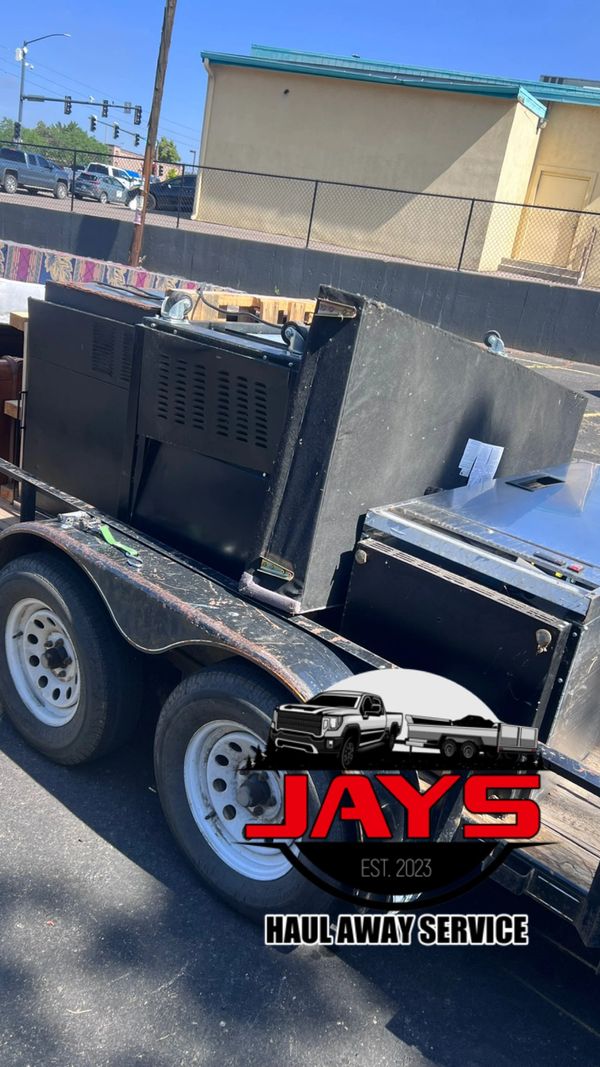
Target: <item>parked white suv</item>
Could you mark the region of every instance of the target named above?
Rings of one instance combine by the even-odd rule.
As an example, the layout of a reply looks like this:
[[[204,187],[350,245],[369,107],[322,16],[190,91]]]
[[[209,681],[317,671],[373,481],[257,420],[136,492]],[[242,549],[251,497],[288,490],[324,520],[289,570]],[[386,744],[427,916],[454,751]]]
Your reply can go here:
[[[99,176],[114,177],[123,183],[124,187],[128,189],[139,183],[124,169],[107,164],[98,162],[91,162],[85,169],[85,173],[95,174]]]

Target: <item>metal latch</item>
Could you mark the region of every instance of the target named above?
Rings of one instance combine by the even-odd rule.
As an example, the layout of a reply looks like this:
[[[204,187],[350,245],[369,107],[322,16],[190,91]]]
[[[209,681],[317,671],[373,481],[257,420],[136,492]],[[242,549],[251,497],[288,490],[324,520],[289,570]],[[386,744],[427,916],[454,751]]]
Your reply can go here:
[[[139,551],[117,540],[109,526],[98,516],[84,511],[74,511],[60,514],[58,518],[62,529],[75,529],[101,537],[106,544],[122,552],[127,558],[129,564],[136,567],[141,567],[142,562],[139,558]]]
[[[261,557],[257,570],[261,573],[269,575],[287,581],[293,580],[294,576],[294,571],[272,560],[265,557]]]

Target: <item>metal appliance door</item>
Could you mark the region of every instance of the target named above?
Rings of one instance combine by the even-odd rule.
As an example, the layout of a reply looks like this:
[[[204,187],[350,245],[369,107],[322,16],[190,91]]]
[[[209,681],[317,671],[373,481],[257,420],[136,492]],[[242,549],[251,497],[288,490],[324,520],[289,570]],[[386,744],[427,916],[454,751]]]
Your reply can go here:
[[[559,666],[570,653],[570,636],[574,629],[571,623],[436,565],[414,557],[397,549],[366,539],[359,546],[366,554],[366,563],[354,564],[342,625],[343,634],[400,666],[429,671],[458,682],[482,699],[503,722],[541,727],[543,741],[548,731],[547,717],[557,699]],[[551,636],[546,651],[539,651],[538,630],[547,630]]]

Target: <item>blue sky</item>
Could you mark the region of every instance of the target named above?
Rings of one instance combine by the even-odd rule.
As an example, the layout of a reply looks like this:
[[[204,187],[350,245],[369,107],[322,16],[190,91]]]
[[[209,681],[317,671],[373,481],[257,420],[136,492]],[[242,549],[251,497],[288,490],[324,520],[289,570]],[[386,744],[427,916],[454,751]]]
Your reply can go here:
[[[600,6],[591,2],[542,0],[445,0],[361,0],[308,0],[290,4],[282,0],[230,0],[226,3],[179,0],[164,99],[160,132],[175,139],[185,161],[199,142],[206,78],[199,55],[202,49],[246,54],[253,43],[341,54],[357,53],[365,58],[535,79],[543,72],[600,79]],[[0,115],[16,116],[19,71],[13,51],[24,39],[62,30],[71,33],[71,40],[56,38],[33,45],[28,58],[35,68],[28,72],[28,90],[35,94],[106,97],[142,103],[147,121],[164,0],[102,0],[101,4],[58,0],[42,5],[39,0],[21,0],[16,4],[4,4],[0,20]],[[26,104],[24,120],[29,126],[41,118],[51,122],[64,117],[61,105]],[[97,107],[73,107],[73,115],[86,127],[88,115]],[[129,138],[121,136],[122,147],[133,145]],[[122,125],[131,125],[131,119],[122,118]],[[257,134],[260,138],[260,120],[257,116]]]

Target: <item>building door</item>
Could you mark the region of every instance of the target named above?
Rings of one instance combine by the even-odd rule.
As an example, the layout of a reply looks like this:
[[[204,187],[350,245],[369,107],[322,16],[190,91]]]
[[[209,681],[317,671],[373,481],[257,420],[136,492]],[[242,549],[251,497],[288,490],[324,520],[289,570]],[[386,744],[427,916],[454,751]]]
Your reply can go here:
[[[534,198],[535,208],[525,207],[522,214],[516,241],[514,257],[520,260],[563,267],[569,267],[574,238],[580,219],[578,212],[584,208],[590,179],[569,176],[541,170]],[[541,210],[550,207],[556,210]]]

